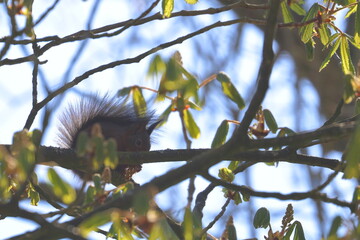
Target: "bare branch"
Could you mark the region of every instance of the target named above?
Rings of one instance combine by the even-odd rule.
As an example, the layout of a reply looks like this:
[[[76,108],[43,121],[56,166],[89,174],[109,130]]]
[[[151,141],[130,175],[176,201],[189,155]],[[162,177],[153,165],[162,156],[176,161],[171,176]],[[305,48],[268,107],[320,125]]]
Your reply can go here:
[[[246,186],[241,186],[229,183],[216,178],[208,174],[201,175],[206,179],[212,183],[216,185],[225,187],[234,191],[238,191],[241,193],[246,194],[252,196],[266,198],[274,198],[282,200],[300,200],[309,199],[320,200],[324,202],[332,203],[339,206],[344,207],[351,209],[355,209],[352,203],[328,197],[325,193],[320,193],[314,190],[311,190],[307,192],[295,192],[287,194],[283,194],[278,192],[266,192],[256,191]]]

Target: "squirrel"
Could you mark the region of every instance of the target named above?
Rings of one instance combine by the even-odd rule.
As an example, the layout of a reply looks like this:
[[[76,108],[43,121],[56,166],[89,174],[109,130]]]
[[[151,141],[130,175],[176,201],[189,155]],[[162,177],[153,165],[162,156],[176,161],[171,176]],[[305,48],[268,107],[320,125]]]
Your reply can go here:
[[[154,113],[146,113],[138,115],[131,106],[125,104],[122,99],[106,95],[103,97],[93,96],[89,98],[84,98],[76,104],[69,105],[59,119],[60,123],[58,130],[58,142],[61,147],[75,149],[77,140],[80,133],[84,131],[90,134],[91,130],[95,124],[99,124],[104,139],[114,138],[116,142],[118,151],[149,151],[151,144],[150,136],[153,131],[160,121],[154,119]],[[141,170],[141,165],[123,165],[119,164],[113,171],[113,176],[115,173],[119,183],[130,181],[133,175]],[[85,171],[76,170],[75,173],[84,180],[89,180],[90,175]]]

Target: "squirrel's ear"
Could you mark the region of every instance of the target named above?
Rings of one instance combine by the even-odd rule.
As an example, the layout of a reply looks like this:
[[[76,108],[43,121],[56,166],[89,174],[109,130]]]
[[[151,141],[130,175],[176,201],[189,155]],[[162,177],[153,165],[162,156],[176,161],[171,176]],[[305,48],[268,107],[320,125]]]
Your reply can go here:
[[[151,134],[156,127],[162,120],[159,120],[155,122],[150,125],[147,129],[147,132],[150,136]]]

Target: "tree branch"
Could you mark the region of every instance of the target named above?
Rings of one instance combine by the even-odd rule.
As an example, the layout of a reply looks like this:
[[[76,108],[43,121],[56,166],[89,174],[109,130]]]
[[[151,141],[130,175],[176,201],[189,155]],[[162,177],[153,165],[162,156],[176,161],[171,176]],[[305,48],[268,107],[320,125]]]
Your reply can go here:
[[[330,198],[324,193],[320,193],[315,190],[311,190],[307,192],[295,192],[287,194],[283,194],[278,192],[266,192],[256,191],[246,186],[241,186],[234,184],[229,183],[216,178],[206,173],[206,174],[201,175],[206,179],[212,183],[216,185],[225,187],[234,191],[238,191],[243,194],[246,194],[252,196],[266,198],[275,198],[281,200],[300,200],[309,199],[320,200],[324,202],[332,203],[339,206],[349,208],[350,210],[355,209],[352,203],[340,200],[336,198]]]
[[[280,0],[271,0],[270,3],[270,9],[268,13],[267,21],[264,32],[264,37],[262,57],[262,63],[261,63],[257,80],[257,88],[254,95],[244,116],[239,127],[235,132],[229,142],[230,145],[242,144],[248,140],[247,132],[251,123],[255,116],[264,98],[267,91],[269,85],[269,81],[274,61],[274,53],[272,47],[273,41],[275,36],[275,32],[277,27],[277,18],[280,5]]]

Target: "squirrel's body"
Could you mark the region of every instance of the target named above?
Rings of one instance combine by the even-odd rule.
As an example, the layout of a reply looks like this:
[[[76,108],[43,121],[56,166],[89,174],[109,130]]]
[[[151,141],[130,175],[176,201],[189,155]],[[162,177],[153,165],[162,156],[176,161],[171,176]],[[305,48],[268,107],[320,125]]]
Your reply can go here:
[[[101,128],[101,132],[105,139],[113,138],[117,143],[117,151],[149,151],[150,147],[150,135],[158,123],[153,121],[153,115],[149,114],[137,115],[133,108],[123,103],[123,101],[117,98],[110,98],[106,96],[102,98],[95,97],[83,99],[77,104],[69,106],[60,119],[59,136],[58,136],[61,147],[75,149],[78,135],[84,131],[90,133],[94,124],[98,124]],[[133,174],[141,170],[141,165],[120,165],[113,171],[125,180],[130,180]],[[86,178],[84,172],[74,171],[82,178]]]

